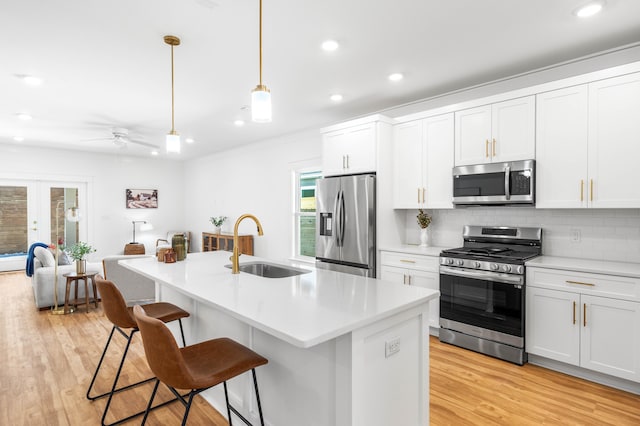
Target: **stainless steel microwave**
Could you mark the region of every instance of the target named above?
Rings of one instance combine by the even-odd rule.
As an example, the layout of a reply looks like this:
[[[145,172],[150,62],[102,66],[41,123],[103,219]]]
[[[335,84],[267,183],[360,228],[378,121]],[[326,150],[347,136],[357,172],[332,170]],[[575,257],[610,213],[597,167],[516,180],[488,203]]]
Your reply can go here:
[[[508,205],[512,204],[523,205],[535,205],[535,160],[518,161],[453,167],[453,204],[457,206],[480,205]]]

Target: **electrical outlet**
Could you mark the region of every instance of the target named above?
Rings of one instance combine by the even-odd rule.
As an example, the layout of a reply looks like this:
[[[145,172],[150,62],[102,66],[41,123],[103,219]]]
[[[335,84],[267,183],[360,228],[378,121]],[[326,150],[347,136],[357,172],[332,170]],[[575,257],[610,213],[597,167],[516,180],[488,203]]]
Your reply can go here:
[[[571,240],[572,242],[576,242],[576,243],[581,241],[581,233],[580,229],[579,229],[574,228],[570,230]]]
[[[391,340],[385,341],[385,357],[388,358],[399,351],[400,349],[400,339],[401,338],[397,337],[392,339]]]

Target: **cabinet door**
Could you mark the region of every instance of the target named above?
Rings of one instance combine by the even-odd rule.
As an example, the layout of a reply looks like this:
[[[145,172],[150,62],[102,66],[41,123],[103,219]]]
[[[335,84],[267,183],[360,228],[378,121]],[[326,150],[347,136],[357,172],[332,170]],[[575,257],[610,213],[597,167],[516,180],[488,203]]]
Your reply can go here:
[[[638,185],[638,160],[640,156],[640,73],[636,73],[591,83],[589,88],[589,198],[591,207],[608,208],[640,208],[640,185]]]
[[[328,176],[344,174],[345,160],[345,146],[348,142],[347,131],[335,131],[323,135],[322,159],[323,167],[323,175]]]
[[[491,141],[491,105],[474,108],[455,112],[455,166],[487,163],[491,161],[490,143]]]
[[[587,162],[588,94],[587,85],[581,85],[537,95],[536,164],[536,208],[578,208],[587,206]]]
[[[376,134],[377,123],[370,123],[365,125],[357,126],[349,130],[346,135],[347,138],[345,151],[346,159],[345,163],[347,173],[351,174],[353,173],[376,172],[376,151],[377,147]]]
[[[454,115],[452,113],[429,118],[424,120],[425,150],[427,154],[423,156],[423,184],[425,189],[424,200],[425,208],[453,208],[452,199],[452,173],[454,153]]]
[[[526,292],[526,338],[525,343],[527,352],[533,354],[575,365],[580,365],[580,329],[579,294],[538,288],[528,285]]]
[[[423,187],[422,177],[423,161],[423,120],[395,125],[393,133],[393,152],[394,208],[399,209],[414,209],[418,207],[422,204]]]
[[[380,279],[383,280],[392,282],[400,284],[407,284],[407,278],[406,269],[392,266],[382,265],[381,268],[381,275]]]
[[[581,295],[581,312],[583,316],[581,322],[582,333],[581,338],[581,366],[593,370],[634,381],[640,381],[640,303],[593,296]]]
[[[535,95],[492,104],[492,138],[490,145],[490,156],[493,162],[524,160],[535,158]]]
[[[407,272],[410,276],[409,281],[409,285],[414,285],[439,291],[439,273],[427,272],[416,270],[408,270]],[[429,326],[432,327],[439,328],[439,298],[438,298],[431,301],[429,305]]]

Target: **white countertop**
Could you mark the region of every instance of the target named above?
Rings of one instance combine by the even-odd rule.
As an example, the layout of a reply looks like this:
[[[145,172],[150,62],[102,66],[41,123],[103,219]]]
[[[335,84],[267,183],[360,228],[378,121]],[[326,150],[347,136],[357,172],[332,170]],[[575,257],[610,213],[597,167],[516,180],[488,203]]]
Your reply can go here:
[[[235,275],[223,265],[229,264],[229,252],[216,251],[201,253],[190,253],[185,261],[168,264],[159,262],[154,258],[121,259],[120,264],[145,276],[195,299],[208,304],[260,330],[301,348],[306,348],[322,343],[403,311],[421,305],[438,296],[439,292],[416,286],[404,286],[399,284],[337,272],[318,269],[293,262],[278,262],[245,255],[240,256],[240,264],[259,260],[293,266],[312,271],[306,274],[285,278],[264,278],[242,272]]]
[[[415,243],[415,245],[409,244],[405,244],[403,245],[385,246],[379,247],[379,251],[387,251],[403,253],[412,254],[424,255],[431,256],[439,256],[441,251],[451,248],[452,247],[439,247],[435,246],[421,247]]]
[[[640,278],[640,263],[617,262],[588,259],[571,258],[565,257],[548,256],[540,256],[526,262],[526,266],[553,269],[571,270],[580,272],[595,273]]]

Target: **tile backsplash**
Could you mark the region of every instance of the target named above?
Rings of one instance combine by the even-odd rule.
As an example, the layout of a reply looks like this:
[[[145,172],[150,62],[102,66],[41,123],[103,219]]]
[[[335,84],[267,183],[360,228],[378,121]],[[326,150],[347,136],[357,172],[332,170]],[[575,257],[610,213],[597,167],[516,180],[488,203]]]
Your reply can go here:
[[[640,262],[640,209],[538,209],[527,207],[474,207],[446,210],[426,210],[434,219],[429,227],[430,237],[430,246],[457,247],[462,245],[462,229],[464,225],[512,226],[539,227],[543,228],[543,255],[629,262]],[[417,210],[407,210],[406,215],[406,243],[419,243],[419,228],[416,222]]]

